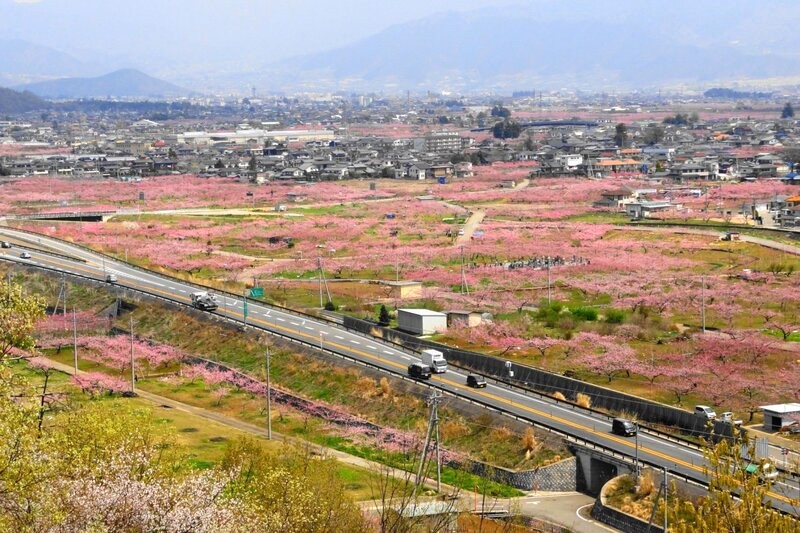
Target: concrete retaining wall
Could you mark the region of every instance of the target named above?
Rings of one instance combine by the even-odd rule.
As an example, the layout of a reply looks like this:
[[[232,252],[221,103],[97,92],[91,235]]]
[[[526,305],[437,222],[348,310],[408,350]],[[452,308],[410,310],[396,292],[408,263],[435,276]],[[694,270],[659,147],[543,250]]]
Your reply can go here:
[[[460,467],[478,476],[486,477],[525,491],[543,491],[572,492],[576,491],[576,458],[572,457],[555,463],[532,470],[516,471],[495,467],[478,462],[473,462],[468,465],[463,465]]]
[[[603,504],[602,497],[598,497],[592,509],[591,513],[592,517],[601,522],[627,533],[651,533],[662,532],[664,528],[654,523],[652,527],[648,527],[648,522],[644,521]]]

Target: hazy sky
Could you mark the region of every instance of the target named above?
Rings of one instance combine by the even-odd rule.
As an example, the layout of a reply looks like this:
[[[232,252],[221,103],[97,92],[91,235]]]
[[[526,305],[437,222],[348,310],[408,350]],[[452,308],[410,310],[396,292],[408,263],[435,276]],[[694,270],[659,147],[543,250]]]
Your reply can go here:
[[[511,0],[177,0],[0,0],[0,35],[5,38],[17,38],[52,47],[71,54],[82,60],[126,61],[141,66],[155,66],[176,57],[195,64],[217,64],[222,61],[241,66],[257,66],[275,59],[323,50],[346,44],[391,25],[446,11],[459,11],[512,4]]]

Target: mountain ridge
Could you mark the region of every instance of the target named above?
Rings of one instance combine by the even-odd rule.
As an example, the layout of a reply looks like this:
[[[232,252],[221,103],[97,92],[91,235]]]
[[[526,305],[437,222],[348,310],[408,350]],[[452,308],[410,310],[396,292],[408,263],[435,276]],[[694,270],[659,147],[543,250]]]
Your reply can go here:
[[[574,84],[582,88],[643,88],[683,82],[706,84],[730,80],[785,76],[787,71],[800,74],[800,58],[795,54],[762,53],[737,44],[718,41],[694,44],[702,40],[691,38],[693,29],[671,32],[669,28],[635,25],[624,19],[600,21],[585,18],[559,19],[556,11],[544,19],[519,8],[441,14],[393,26],[346,46],[323,52],[299,56],[266,65],[260,74],[262,82],[272,80],[297,88],[310,83],[329,88],[378,89],[393,86],[403,89],[450,88],[460,90],[479,89],[557,88]]]
[[[96,77],[83,77],[63,78],[22,85],[13,88],[20,90],[25,90],[44,98],[62,98],[66,99],[118,97],[157,98],[188,96],[195,93],[168,82],[155,78],[135,69],[128,68],[118,70]]]

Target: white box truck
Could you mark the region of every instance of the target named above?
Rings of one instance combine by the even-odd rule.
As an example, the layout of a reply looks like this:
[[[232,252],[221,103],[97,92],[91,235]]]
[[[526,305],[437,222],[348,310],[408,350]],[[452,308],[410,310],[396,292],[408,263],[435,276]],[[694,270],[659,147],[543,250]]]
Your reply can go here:
[[[426,349],[421,352],[422,363],[431,367],[431,373],[445,373],[447,370],[447,363],[442,352],[432,349]]]

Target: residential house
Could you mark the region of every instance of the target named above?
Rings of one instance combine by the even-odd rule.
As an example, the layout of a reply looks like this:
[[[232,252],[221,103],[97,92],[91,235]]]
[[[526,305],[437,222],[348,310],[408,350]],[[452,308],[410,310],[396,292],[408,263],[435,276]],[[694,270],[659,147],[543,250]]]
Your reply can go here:
[[[624,204],[634,199],[631,191],[624,189],[614,189],[616,190],[606,191],[601,193],[601,199],[597,201],[594,205],[600,207],[608,207],[616,209],[622,208]]]
[[[417,161],[408,165],[406,170],[406,174],[410,180],[411,179],[423,180],[427,178],[430,167],[431,166],[427,164],[422,162]]]

